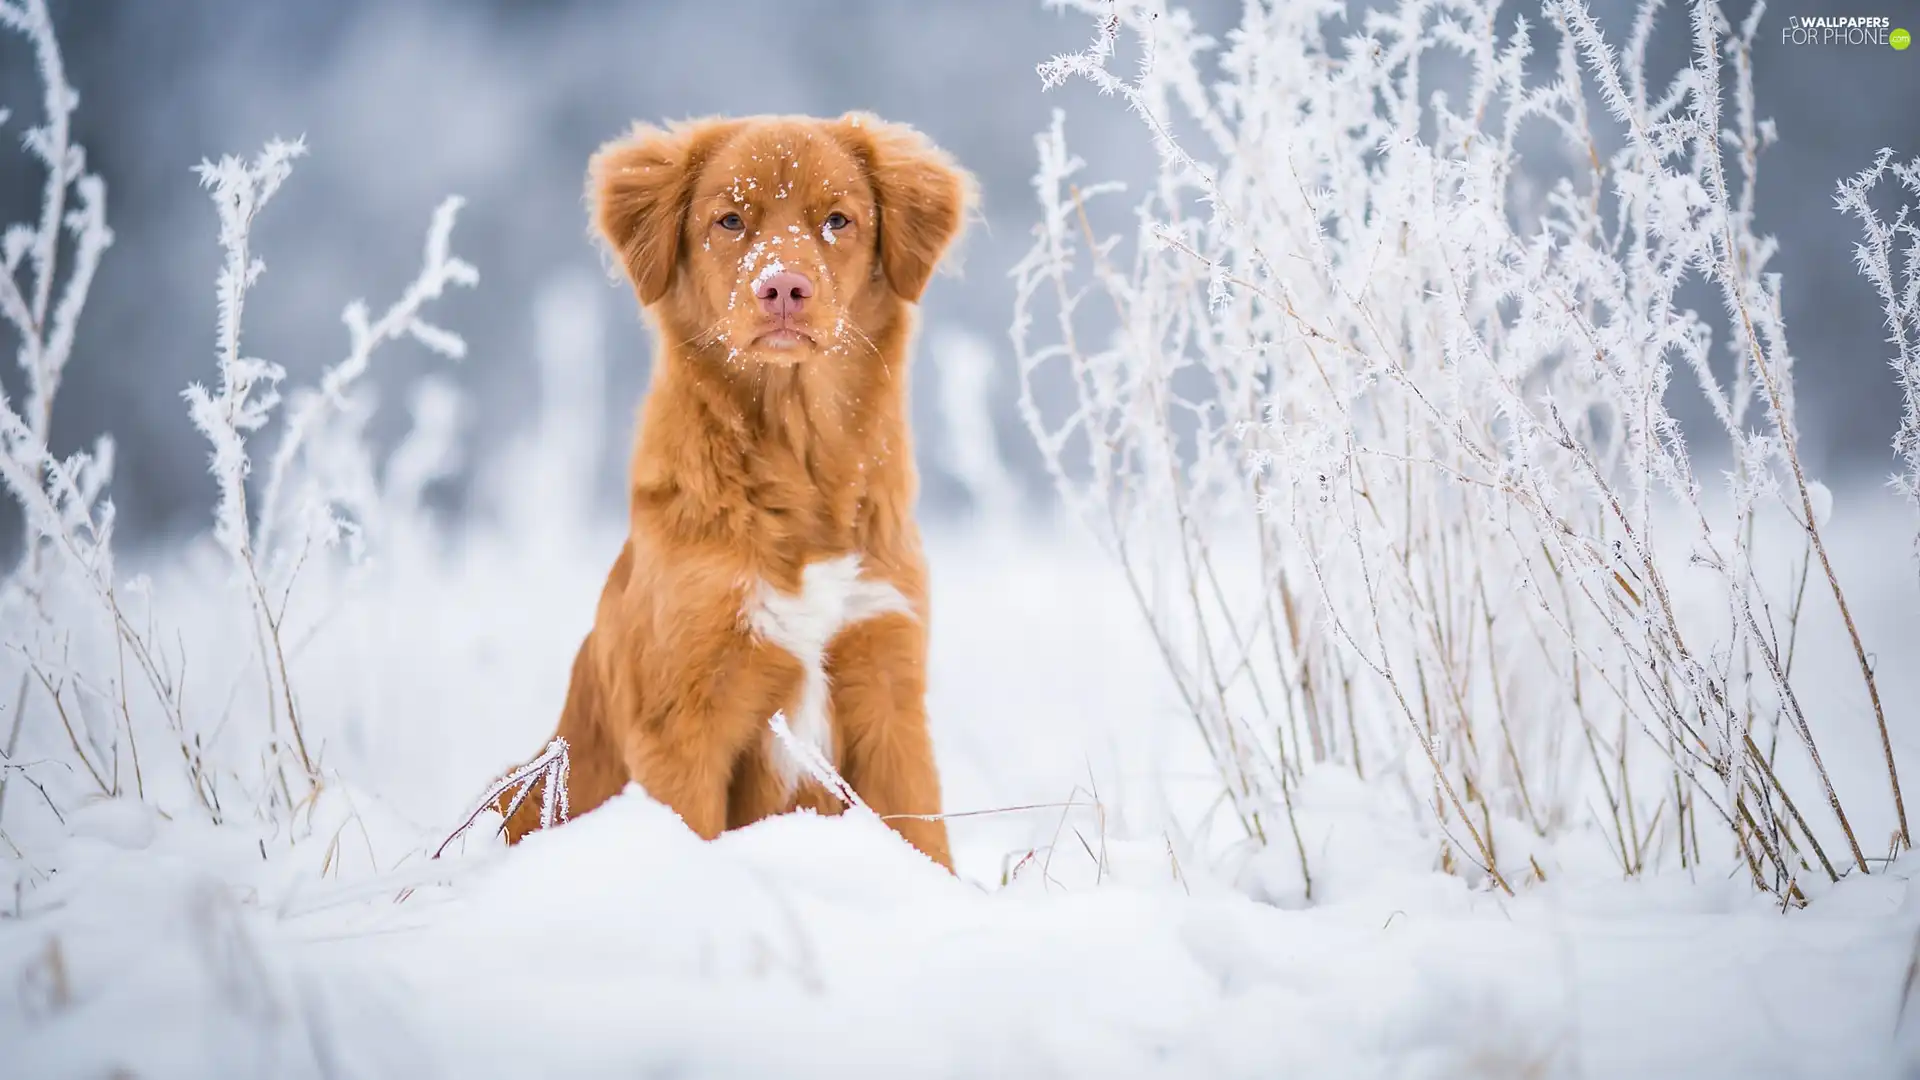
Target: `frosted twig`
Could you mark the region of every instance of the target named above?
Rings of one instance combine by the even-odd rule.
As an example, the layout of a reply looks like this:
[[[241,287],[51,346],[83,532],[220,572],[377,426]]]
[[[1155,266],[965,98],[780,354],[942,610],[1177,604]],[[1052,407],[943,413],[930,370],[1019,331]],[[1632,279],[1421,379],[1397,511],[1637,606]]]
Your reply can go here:
[[[1698,798],[1719,813],[1726,850],[1749,862],[1761,887],[1794,893],[1788,822],[1806,832],[1784,771],[1752,762],[1762,736],[1792,733],[1852,850],[1847,811],[1822,762],[1791,659],[1800,627],[1797,582],[1772,575],[1763,519],[1777,519],[1822,567],[1858,658],[1866,655],[1822,536],[1830,499],[1799,458],[1781,283],[1755,213],[1760,158],[1775,138],[1752,93],[1755,16],[1732,27],[1713,0],[1688,0],[1686,27],[1659,28],[1660,0],[1642,0],[1622,53],[1581,0],[1543,0],[1516,20],[1499,0],[1390,0],[1345,23],[1341,7],[1306,3],[1250,5],[1207,76],[1194,20],[1160,0],[1062,0],[1094,22],[1092,46],[1041,65],[1043,86],[1079,78],[1124,101],[1157,154],[1157,172],[1125,215],[1112,212],[1113,185],[1084,185],[1059,112],[1037,141],[1040,224],[1016,277],[1013,328],[1023,416],[1060,495],[1117,558],[1235,812],[1262,843],[1261,815],[1293,810],[1298,760],[1339,762],[1359,776],[1433,788],[1430,829],[1468,831],[1480,861],[1498,882],[1493,841],[1502,818],[1549,842],[1601,800],[1624,875],[1699,859]],[[1920,249],[1911,219],[1873,220],[1864,194],[1890,172],[1913,188],[1920,174],[1885,157],[1840,192],[1868,233],[1860,259],[1887,304],[1904,384],[1917,384]],[[1688,34],[1690,61],[1663,85],[1646,70],[1660,33]],[[1668,406],[1676,373],[1701,395],[1712,420],[1685,434]],[[1419,75],[1437,56],[1464,61],[1460,101],[1425,88]],[[1215,560],[1232,550],[1258,554],[1258,578],[1227,588]],[[1681,573],[1712,576],[1722,613],[1676,594]],[[1679,302],[1685,288],[1718,288],[1725,312],[1716,320]],[[1728,465],[1702,468],[1688,438],[1720,445]],[[1903,474],[1918,475],[1920,436],[1902,436]],[[1884,744],[1886,726],[1870,664],[1861,664]],[[1430,778],[1404,775],[1411,738]],[[1562,145],[1529,157],[1536,127]],[[1139,65],[1122,72],[1121,52],[1137,42]],[[1891,749],[1886,770],[1906,832]]]
[[[280,523],[284,488],[293,464],[330,408],[342,408],[346,392],[366,373],[373,352],[382,344],[408,335],[450,360],[464,357],[467,345],[458,334],[427,321],[421,313],[429,302],[440,298],[451,284],[470,287],[478,283],[478,272],[472,265],[450,253],[451,232],[464,199],[449,196],[436,208],[429,228],[420,273],[378,319],[370,321],[366,305],[358,300],[346,307],[342,317],[350,335],[347,358],[324,372],[316,388],[298,393],[289,408],[284,432],[270,462],[261,503],[258,546],[270,552]]]
[[[798,738],[793,734],[783,711],[777,711],[769,718],[768,725],[779,744],[802,768],[810,777],[842,801],[846,806],[867,811],[867,806],[850,785],[812,743]]]
[[[537,784],[543,785],[538,828],[545,829],[569,819],[568,782],[570,759],[565,738],[555,737],[539,755],[494,782],[460,825],[448,835],[434,851],[432,858],[438,859],[447,846],[472,826],[481,814],[490,808],[494,808],[512,791],[512,800],[503,813],[499,832],[504,832],[508,822]]]

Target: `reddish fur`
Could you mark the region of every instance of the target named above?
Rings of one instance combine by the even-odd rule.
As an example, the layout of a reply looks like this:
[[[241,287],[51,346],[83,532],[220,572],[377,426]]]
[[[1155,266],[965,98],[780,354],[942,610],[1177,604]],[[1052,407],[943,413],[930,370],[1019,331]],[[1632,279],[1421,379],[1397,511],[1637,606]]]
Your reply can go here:
[[[879,815],[940,813],[940,790],[924,708],[928,612],[925,565],[912,511],[917,485],[907,418],[907,351],[915,307],[934,267],[958,233],[973,190],[969,177],[912,129],[850,114],[837,120],[782,117],[690,121],[663,129],[642,125],[593,156],[589,185],[596,227],[622,264],[656,330],[658,353],[632,460],[630,535],[604,587],[593,628],[579,650],[557,732],[571,749],[570,800],[574,814],[589,812],[634,779],[705,838],[802,805],[837,813],[837,801],[808,781],[787,795],[768,761],[767,719],[795,702],[803,668],[791,655],[749,633],[742,615],[748,588],[759,579],[793,593],[808,563],[858,552],[868,577],[893,584],[914,609],[849,626],[828,648],[834,764]],[[814,279],[805,317],[818,345],[785,350],[750,345],[761,317],[740,255],[772,237],[781,238],[780,257]],[[888,823],[923,853],[951,870],[946,830],[939,820],[894,819]],[[537,827],[538,798],[530,798],[507,824],[510,843]],[[819,235],[825,215],[836,208],[854,220],[830,245]],[[717,223],[729,208],[744,215],[745,233],[729,233]]]

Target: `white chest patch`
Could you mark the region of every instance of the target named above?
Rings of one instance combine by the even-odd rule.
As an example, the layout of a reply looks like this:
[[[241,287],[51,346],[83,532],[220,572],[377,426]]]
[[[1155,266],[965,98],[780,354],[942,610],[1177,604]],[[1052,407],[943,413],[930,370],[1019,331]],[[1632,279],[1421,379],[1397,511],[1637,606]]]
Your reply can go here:
[[[825,760],[832,761],[832,729],[829,714],[829,681],[824,667],[828,645],[845,627],[887,613],[913,611],[905,597],[888,582],[862,579],[860,555],[850,554],[804,567],[799,594],[784,594],[762,579],[750,592],[744,614],[753,633],[792,654],[803,668],[800,698],[792,713],[790,728],[797,739],[817,749]],[[770,742],[771,762],[789,792],[794,788],[804,767],[777,742]]]

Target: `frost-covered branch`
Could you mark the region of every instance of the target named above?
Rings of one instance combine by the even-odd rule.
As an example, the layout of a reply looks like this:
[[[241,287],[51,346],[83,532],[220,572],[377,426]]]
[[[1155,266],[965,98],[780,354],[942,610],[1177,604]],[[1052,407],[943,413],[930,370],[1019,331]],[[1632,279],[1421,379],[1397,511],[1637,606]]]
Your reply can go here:
[[[435,849],[432,858],[439,859],[449,844],[464,833],[487,809],[497,809],[501,814],[501,832],[530,796],[537,784],[542,790],[538,822],[539,829],[546,829],[568,820],[570,813],[568,790],[570,755],[566,739],[555,737],[538,756],[495,781],[465,818]]]
[[[850,808],[867,811],[867,805],[815,744],[800,739],[794,734],[783,711],[777,711],[768,719],[768,727],[782,751],[792,757],[804,773]]]
[[[1132,210],[1133,232],[1109,232],[1111,186],[1083,185],[1060,118],[1039,140],[1041,225],[1015,276],[1022,410],[1057,487],[1117,554],[1250,839],[1267,841],[1262,815],[1293,811],[1288,786],[1309,766],[1329,762],[1372,776],[1417,752],[1446,862],[1463,853],[1496,883],[1531,857],[1502,834],[1551,836],[1594,820],[1629,875],[1671,856],[1687,867],[1701,859],[1699,811],[1716,816],[1758,885],[1797,897],[1796,876],[1837,842],[1861,872],[1867,853],[1830,775],[1791,658],[1802,595],[1763,571],[1781,534],[1800,583],[1817,564],[1838,605],[1885,743],[1877,686],[1823,538],[1832,496],[1801,467],[1774,243],[1754,230],[1758,165],[1775,132],[1756,112],[1751,61],[1758,14],[1733,27],[1713,0],[1689,3],[1692,60],[1664,87],[1645,70],[1661,3],[1644,2],[1621,52],[1580,0],[1547,0],[1513,20],[1498,0],[1406,0],[1355,13],[1306,0],[1247,6],[1236,34],[1214,54],[1186,14],[1156,0],[1068,0],[1095,22],[1093,45],[1041,66],[1045,85],[1080,77],[1127,103],[1158,153],[1157,175]],[[1810,831],[1756,732],[1795,739],[1832,818]],[[1698,388],[1713,421],[1686,433],[1667,405],[1676,372]],[[1700,316],[1679,299],[1690,285],[1719,291],[1724,318]],[[1725,472],[1703,470],[1686,435],[1722,443]],[[1718,612],[1682,595],[1703,571],[1712,576]],[[1899,837],[1906,831],[1891,748],[1885,757]],[[1138,71],[1115,72],[1126,39],[1138,42]]]
[[[1898,164],[1891,150],[1881,150],[1873,166],[1838,184],[1837,207],[1859,220],[1864,236],[1856,248],[1856,261],[1862,275],[1873,285],[1881,301],[1893,354],[1890,361],[1903,397],[1902,422],[1892,445],[1899,468],[1890,482],[1916,513],[1920,515],[1920,220],[1915,219],[1920,203],[1920,157]],[[1917,200],[1901,204],[1890,219],[1882,218],[1870,201],[1876,188],[1891,176],[1902,197]],[[1920,565],[1920,533],[1916,531],[1914,557]]]
[[[220,381],[213,392],[196,381],[183,392],[193,422],[213,447],[210,467],[218,486],[214,537],[237,565],[253,564],[253,531],[247,496],[247,479],[251,467],[246,445],[247,435],[265,425],[279,401],[278,384],[285,377],[282,366],[241,354],[241,339],[246,295],[266,267],[250,250],[251,224],[291,173],[293,161],[307,152],[303,142],[271,141],[250,164],[229,155],[216,164],[204,162],[195,169],[217,207],[223,263],[216,277],[216,354]]]
[[[365,303],[351,303],[343,314],[349,333],[348,357],[323,373],[318,386],[295,394],[256,514],[249,510],[248,480],[253,468],[248,439],[268,422],[280,400],[281,366],[244,355],[241,342],[246,295],[265,268],[250,248],[252,223],[291,173],[293,161],[305,153],[304,143],[274,140],[250,164],[230,156],[196,169],[218,209],[223,265],[216,279],[218,390],[194,384],[184,392],[195,424],[213,446],[211,469],[220,490],[214,534],[247,590],[256,626],[259,658],[268,693],[270,727],[277,732],[282,716],[300,767],[310,783],[318,779],[318,766],[307,742],[288,666],[283,627],[294,578],[314,545],[331,545],[374,514],[377,483],[358,437],[370,406],[356,409],[347,398],[379,345],[406,335],[453,359],[464,354],[465,344],[458,336],[423,319],[421,310],[451,285],[474,285],[478,272],[449,252],[451,231],[461,200],[450,197],[433,214],[420,274],[377,321],[370,321]],[[284,491],[291,481],[301,485],[294,513],[306,526],[301,535],[284,544],[276,527],[283,518]],[[341,520],[333,508],[344,502],[359,522]],[[345,429],[329,430],[330,417],[345,417]],[[279,788],[290,804],[295,799],[283,778]]]
[[[450,254],[451,231],[464,200],[449,196],[434,212],[425,243],[423,264],[419,274],[379,319],[371,321],[365,302],[353,301],[342,314],[350,335],[347,357],[324,373],[316,387],[296,394],[289,407],[285,430],[274,452],[263,492],[259,529],[261,547],[270,551],[281,516],[284,489],[297,458],[305,451],[330,410],[347,410],[346,395],[368,369],[370,358],[379,345],[410,336],[436,353],[455,361],[465,356],[466,344],[458,334],[430,322],[421,314],[429,302],[440,299],[449,285],[470,287],[478,283],[478,272],[472,265]]]
[[[17,361],[24,376],[26,393],[19,412],[5,403],[8,483],[25,502],[30,496],[21,486],[38,488],[47,457],[54,400],[72,351],[77,325],[101,257],[114,238],[105,221],[105,187],[99,177],[86,171],[85,149],[71,141],[71,117],[80,99],[69,83],[44,0],[20,0],[18,4],[0,3],[0,26],[23,35],[31,46],[43,89],[44,122],[27,130],[22,145],[46,172],[37,222],[6,225],[0,232],[0,318],[17,336]],[[64,500],[84,489],[97,499],[110,473],[110,444],[103,443],[96,454],[76,457],[65,464],[76,485],[53,498],[63,504],[59,513],[29,514],[21,564],[31,571],[45,533],[38,531],[56,521],[95,513],[91,500],[82,506]],[[70,236],[70,259],[62,272],[62,234]]]
[[[113,506],[105,497],[114,448],[104,437],[90,449],[59,458],[48,449],[53,404],[98,261],[113,237],[105,225],[104,188],[68,135],[77,96],[67,83],[43,0],[0,0],[0,26],[21,33],[32,46],[45,91],[46,120],[23,140],[48,177],[37,222],[8,227],[0,238],[0,322],[15,333],[25,389],[24,409],[0,394],[0,485],[23,506],[27,539],[21,563],[4,581],[0,668],[19,679],[0,749],[0,801],[19,751],[74,757],[96,792],[123,794],[122,761],[127,762],[131,793],[175,809],[183,793],[218,824],[240,811],[286,821],[318,791],[322,768],[298,707],[286,633],[295,582],[318,549],[381,518],[411,515],[425,486],[456,461],[457,394],[446,384],[423,385],[415,400],[415,427],[381,472],[363,437],[375,400],[362,378],[377,347],[405,335],[454,358],[465,350],[460,338],[423,318],[424,308],[450,285],[471,285],[476,272],[448,250],[458,199],[449,200],[433,215],[422,273],[377,320],[359,303],[348,307],[349,355],[311,390],[298,392],[261,501],[253,484],[251,443],[275,420],[284,373],[280,365],[246,354],[243,335],[246,300],[264,267],[251,249],[251,227],[306,150],[300,142],[273,141],[250,162],[228,157],[197,170],[217,206],[222,263],[216,280],[218,380],[184,391],[192,421],[209,441],[218,495],[211,535],[244,588],[243,617],[255,640],[252,658],[219,647],[200,670],[229,679],[228,690],[193,695],[221,712],[188,715],[185,636],[158,618],[153,591],[144,578],[120,581],[113,553]],[[156,721],[178,748],[178,772],[142,761],[140,730]],[[46,785],[52,811],[75,793],[58,778]],[[250,682],[263,692],[261,711],[235,704]],[[196,623],[225,613],[196,596]],[[257,681],[226,666],[257,663]]]
[[[54,401],[73,348],[77,326],[100,260],[113,238],[105,218],[105,186],[87,170],[84,149],[71,141],[71,119],[79,98],[69,83],[44,0],[0,3],[0,26],[23,36],[32,49],[43,92],[43,123],[26,130],[22,145],[46,172],[37,221],[0,228],[0,320],[13,334],[26,393],[21,409],[0,392],[0,482],[23,508],[24,532],[19,562],[0,584],[0,612],[9,628],[8,642],[23,660],[3,748],[8,760],[20,749],[38,655],[57,631],[49,610],[49,594],[57,584],[43,557],[49,553],[76,572],[78,586],[110,617],[110,632],[171,719],[179,716],[175,682],[167,663],[133,622],[116,587],[112,548],[113,508],[104,495],[113,464],[113,442],[102,435],[91,448],[60,459],[50,449]],[[0,776],[0,813],[4,813],[7,776]],[[0,125],[10,117],[0,108]]]
[[[279,731],[282,704],[300,769],[309,784],[317,782],[319,772],[300,721],[279,630],[280,608],[271,600],[266,566],[256,547],[246,487],[252,464],[247,449],[247,436],[266,424],[279,400],[278,385],[285,375],[282,366],[242,354],[241,341],[246,296],[265,266],[250,250],[252,222],[292,172],[292,162],[305,153],[304,143],[273,140],[249,164],[229,155],[217,163],[203,162],[196,170],[217,207],[223,263],[216,277],[218,389],[211,391],[196,381],[183,391],[192,421],[212,445],[210,467],[219,491],[213,535],[244,583],[256,625],[259,657],[267,686],[270,729]],[[282,770],[276,768],[288,806],[295,801]],[[271,750],[277,760],[280,748],[277,738]]]

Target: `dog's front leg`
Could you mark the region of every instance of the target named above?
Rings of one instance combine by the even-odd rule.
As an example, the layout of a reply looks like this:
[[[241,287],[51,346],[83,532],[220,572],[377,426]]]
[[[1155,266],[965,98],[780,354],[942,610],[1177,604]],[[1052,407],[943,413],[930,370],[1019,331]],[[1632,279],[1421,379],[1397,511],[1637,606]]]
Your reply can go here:
[[[926,634],[922,624],[908,615],[888,614],[850,628],[835,640],[828,657],[835,727],[843,740],[842,765],[845,779],[876,814],[918,850],[951,872],[952,868],[947,832],[941,813],[940,783],[925,711]]]
[[[765,741],[765,719],[800,681],[799,666],[789,658],[741,636],[713,654],[693,653],[684,669],[656,674],[656,692],[644,714],[628,726],[622,750],[630,775],[656,800],[676,811],[694,833],[711,840],[727,828],[729,792],[740,759]]]
[[[717,738],[715,718],[711,714],[677,715],[659,729],[631,742],[626,756],[631,777],[643,787],[652,798],[674,810],[692,831],[710,841],[725,829],[728,788],[734,762],[745,739]]]

